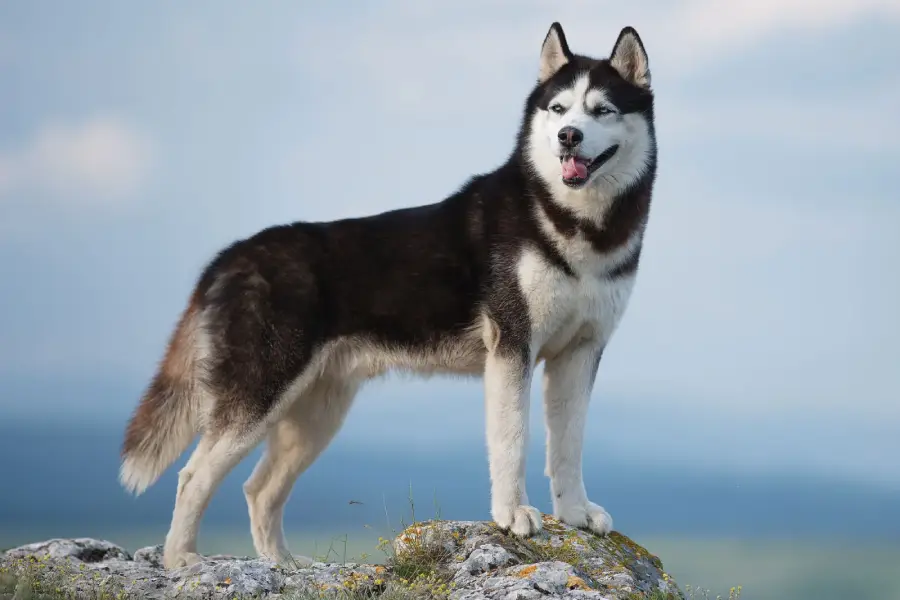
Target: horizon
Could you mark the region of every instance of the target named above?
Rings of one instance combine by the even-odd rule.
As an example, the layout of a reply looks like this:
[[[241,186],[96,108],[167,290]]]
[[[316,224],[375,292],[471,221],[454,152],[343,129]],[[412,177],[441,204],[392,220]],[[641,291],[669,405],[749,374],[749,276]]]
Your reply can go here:
[[[588,446],[585,453],[586,486],[598,497],[606,497],[618,530],[630,535],[652,535],[778,539],[811,539],[895,541],[900,537],[900,490],[788,469],[782,473],[729,471],[681,465],[637,463],[625,456],[613,457]],[[363,525],[383,526],[387,512],[395,523],[408,513],[408,493],[412,492],[418,518],[433,518],[438,508],[442,519],[489,519],[488,508],[482,500],[489,492],[487,461],[481,446],[457,446],[436,452],[431,448],[374,448],[348,440],[332,445],[297,483],[286,508],[285,527],[294,531],[334,531],[344,526],[363,534]],[[74,523],[87,530],[117,531],[129,528],[166,532],[178,473],[190,452],[186,452],[144,493],[135,497],[122,488],[117,480],[119,431],[106,427],[80,430],[34,422],[0,425],[0,452],[8,454],[22,448],[41,449],[22,457],[4,479],[15,483],[22,497],[0,497],[0,520],[10,531],[39,525],[44,531]],[[259,447],[226,478],[204,518],[205,527],[214,531],[234,529],[243,535],[247,517],[242,485],[262,452]],[[534,441],[529,445],[528,488],[532,501],[544,512],[550,511],[549,480],[543,476],[542,444]],[[64,493],[69,501],[60,508],[54,500]],[[852,498],[857,510],[846,515],[845,507]],[[41,478],[27,478],[27,473],[43,473]],[[363,505],[351,506],[349,500],[363,501]],[[90,463],[88,472],[78,467]]]

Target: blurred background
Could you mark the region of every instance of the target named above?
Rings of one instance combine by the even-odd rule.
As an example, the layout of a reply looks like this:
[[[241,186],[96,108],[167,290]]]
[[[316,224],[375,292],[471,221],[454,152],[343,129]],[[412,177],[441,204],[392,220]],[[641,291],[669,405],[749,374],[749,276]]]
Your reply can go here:
[[[656,95],[660,165],[646,245],[631,305],[602,362],[589,415],[584,474],[590,496],[611,511],[618,529],[657,552],[679,582],[722,592],[740,583],[746,599],[900,598],[900,276],[900,207],[896,169],[900,156],[900,4],[895,0],[798,0],[590,2],[376,0],[340,3],[196,2],[113,3],[86,0],[78,3],[0,1],[0,512],[0,548],[58,536],[104,537],[131,548],[162,542],[171,512],[178,464],[141,498],[128,497],[116,482],[121,434],[203,265],[224,245],[274,223],[341,218],[441,200],[474,174],[495,168],[510,152],[548,26],[559,19],[575,52],[606,56],[622,26],[636,26],[648,50]],[[376,540],[411,518],[410,487],[418,518],[488,519],[489,491],[480,382],[392,376],[364,387],[341,435],[295,486],[285,525],[294,550],[336,560],[366,552],[377,558]],[[211,504],[199,540],[203,552],[253,553],[241,485],[261,452],[257,450],[227,480]],[[535,384],[528,486],[532,502],[545,511],[552,509],[543,468],[542,414]]]

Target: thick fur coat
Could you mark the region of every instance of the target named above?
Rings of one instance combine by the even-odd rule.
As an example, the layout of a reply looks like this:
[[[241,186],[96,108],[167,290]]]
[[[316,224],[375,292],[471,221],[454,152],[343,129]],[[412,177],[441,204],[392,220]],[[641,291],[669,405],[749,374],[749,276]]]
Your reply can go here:
[[[230,470],[264,439],[268,449],[244,486],[256,551],[279,561],[290,557],[282,529],[282,511],[296,479],[314,461],[339,430],[361,384],[394,368],[423,374],[452,373],[483,377],[491,484],[491,515],[500,526],[524,537],[541,530],[540,513],[528,503],[524,477],[530,385],[536,364],[544,362],[543,397],[547,429],[547,475],[550,479],[554,513],[564,522],[605,534],[613,525],[607,511],[587,499],[581,465],[586,410],[600,359],[627,306],[637,273],[650,204],[657,159],[648,61],[642,42],[633,28],[623,28],[607,60],[572,54],[559,24],[554,23],[542,44],[537,83],[526,101],[518,140],[507,161],[494,171],[477,176],[439,203],[330,222],[299,222],[268,228],[221,251],[202,273],[156,373],[127,428],[122,451],[121,481],[127,489],[141,493],[200,435],[199,445],[181,472],[163,560],[171,568],[202,560],[195,549],[200,519],[213,493]]]

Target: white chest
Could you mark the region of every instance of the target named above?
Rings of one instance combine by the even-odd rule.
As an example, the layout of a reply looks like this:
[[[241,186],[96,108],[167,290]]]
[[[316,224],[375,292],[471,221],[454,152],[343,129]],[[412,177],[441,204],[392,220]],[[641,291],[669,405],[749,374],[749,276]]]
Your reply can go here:
[[[532,329],[532,345],[537,358],[555,355],[572,343],[585,339],[592,339],[602,346],[608,342],[625,311],[636,278],[632,275],[611,279],[596,276],[587,269],[576,278],[571,277],[545,260],[540,253],[526,248],[520,257],[518,268],[518,279],[527,302]]]

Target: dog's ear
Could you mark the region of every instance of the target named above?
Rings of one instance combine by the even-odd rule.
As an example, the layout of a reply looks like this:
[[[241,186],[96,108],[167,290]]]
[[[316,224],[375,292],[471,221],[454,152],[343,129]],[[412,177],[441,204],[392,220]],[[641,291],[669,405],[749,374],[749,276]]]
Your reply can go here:
[[[544,83],[569,61],[572,56],[567,44],[564,33],[561,26],[558,22],[554,22],[551,26],[546,36],[541,49],[538,83]]]
[[[610,63],[623,78],[635,85],[642,88],[650,88],[650,75],[648,58],[642,42],[636,30],[630,26],[622,29],[610,55]]]

